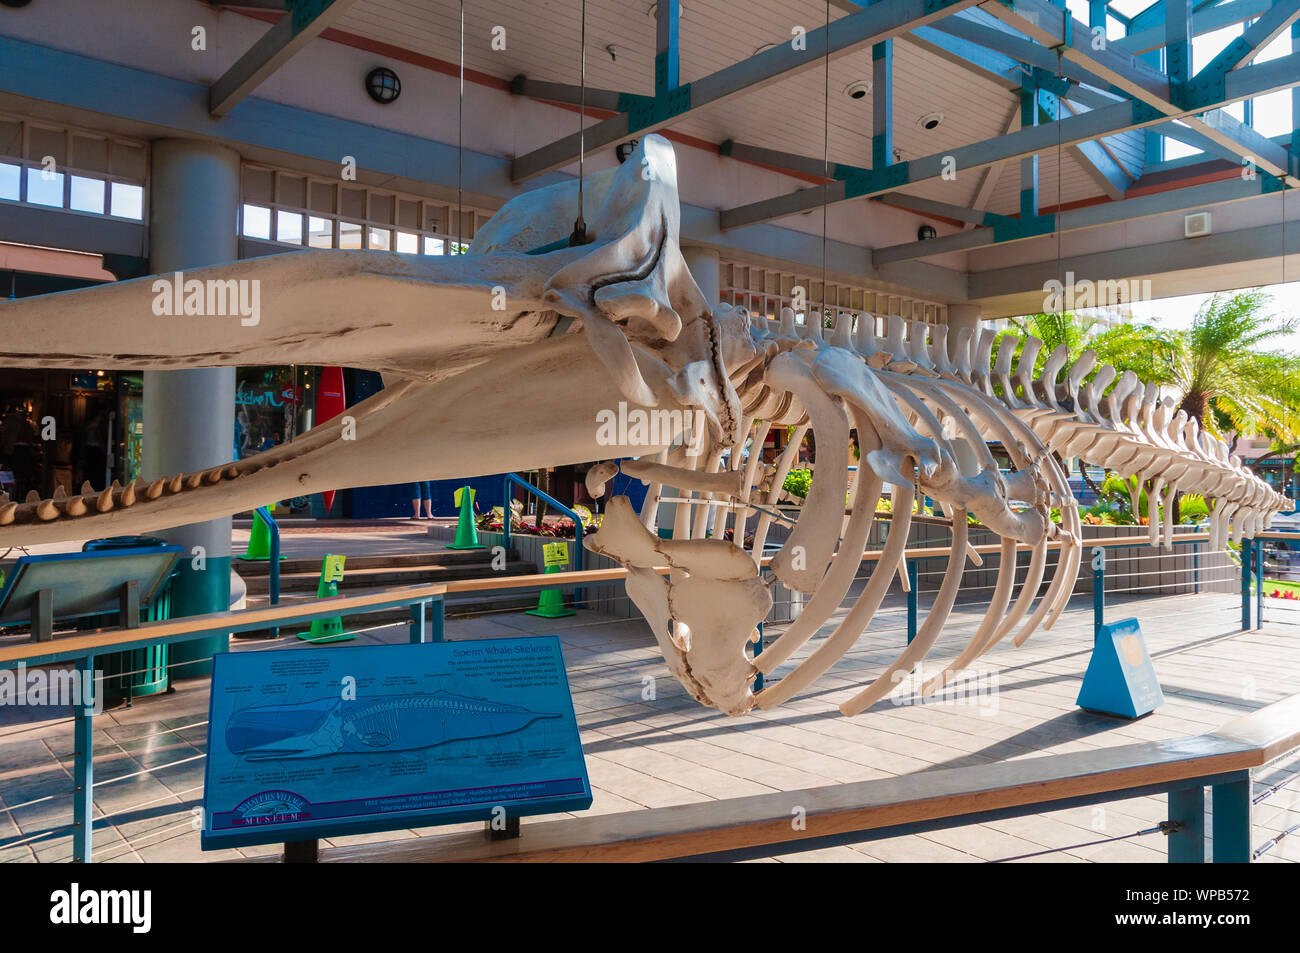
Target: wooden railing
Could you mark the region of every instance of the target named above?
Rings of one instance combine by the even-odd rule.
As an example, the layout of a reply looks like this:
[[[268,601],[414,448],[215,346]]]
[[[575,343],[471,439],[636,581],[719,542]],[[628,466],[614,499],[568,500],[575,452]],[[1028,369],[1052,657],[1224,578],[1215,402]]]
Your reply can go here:
[[[1213,788],[1212,855],[1214,862],[1243,862],[1251,860],[1251,770],[1300,746],[1300,695],[1294,695],[1203,735],[880,779],[606,815],[572,818],[523,825],[518,839],[490,840],[479,831],[326,849],[319,854],[320,862],[623,862],[683,859],[734,860],[828,847],[1160,793],[1169,794],[1169,820],[1165,823],[1170,861],[1203,862],[1206,858],[1204,788]]]

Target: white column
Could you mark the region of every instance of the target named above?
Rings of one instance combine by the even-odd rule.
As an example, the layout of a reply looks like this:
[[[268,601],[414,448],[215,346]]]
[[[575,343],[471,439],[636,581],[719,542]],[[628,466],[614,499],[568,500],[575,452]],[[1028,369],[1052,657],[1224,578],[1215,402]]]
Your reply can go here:
[[[207,142],[167,139],[152,143],[149,207],[150,269],[159,275],[238,259],[238,215],[240,196],[240,157],[234,150]],[[142,470],[146,480],[205,469],[233,460],[235,373],[234,367],[145,372],[144,376]],[[231,518],[168,529],[163,535],[169,542],[183,546],[186,552],[172,588],[172,614],[176,616],[228,610],[230,592]],[[225,636],[172,646],[172,662],[203,658],[228,647]],[[201,316],[176,316],[173,334],[184,335],[186,322],[212,320]],[[199,675],[211,669],[208,662],[173,670],[182,675]],[[238,350],[238,323],[231,327],[231,350]],[[195,568],[194,547],[202,547],[202,570]]]

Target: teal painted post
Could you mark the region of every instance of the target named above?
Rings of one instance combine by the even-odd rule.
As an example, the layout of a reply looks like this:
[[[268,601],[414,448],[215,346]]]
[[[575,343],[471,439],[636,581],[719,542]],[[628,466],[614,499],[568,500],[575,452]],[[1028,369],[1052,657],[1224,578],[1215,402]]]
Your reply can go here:
[[[1181,825],[1178,829],[1167,836],[1168,863],[1204,863],[1206,859],[1205,848],[1205,807],[1204,786],[1198,786],[1170,791],[1168,795],[1168,820]]]
[[[1263,546],[1265,541],[1261,538],[1256,538],[1255,543],[1256,598],[1256,628],[1262,628],[1264,623],[1263,610],[1264,578],[1264,555]]]
[[[909,585],[909,591],[907,595],[907,641],[909,645],[914,639],[917,631],[918,603],[918,565],[916,560],[907,560],[907,574]]]
[[[1250,540],[1243,539],[1240,549],[1241,569],[1241,627],[1243,631],[1250,629],[1251,612],[1250,605],[1251,564],[1253,547]]]
[[[74,721],[73,862],[90,863],[92,858],[93,824],[93,721],[96,686],[93,654],[78,661],[77,699],[73,699]]]
[[[1214,863],[1248,863],[1252,858],[1251,779],[1248,771],[1238,772],[1236,780],[1212,786],[1212,857]]]
[[[1094,547],[1092,555],[1093,587],[1094,641],[1098,638],[1104,624],[1105,604],[1104,586],[1105,582],[1105,550],[1101,547]]]
[[[408,635],[410,643],[415,644],[424,642],[426,604],[423,600],[410,605],[410,617]]]
[[[430,641],[440,643],[445,641],[445,608],[444,597],[438,596],[430,601]]]
[[[754,644],[753,655],[755,659],[762,653],[764,646],[764,623],[760,621],[756,626],[757,634],[757,639]],[[764,684],[764,676],[762,672],[758,672],[756,677],[752,691],[757,692],[762,691]],[[768,571],[767,567],[760,567],[760,579],[766,576]]]

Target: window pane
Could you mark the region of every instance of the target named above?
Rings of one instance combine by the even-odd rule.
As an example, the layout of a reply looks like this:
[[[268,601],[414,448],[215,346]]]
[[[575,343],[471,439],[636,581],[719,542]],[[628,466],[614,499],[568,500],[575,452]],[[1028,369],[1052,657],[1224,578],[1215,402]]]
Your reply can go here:
[[[402,232],[398,232],[396,236],[396,252],[407,254],[418,254],[419,250],[419,237],[414,234]]]
[[[277,241],[298,244],[302,244],[302,215],[297,213],[277,211]]]
[[[387,229],[381,229],[369,228],[369,235],[368,248],[375,250],[390,250],[391,234]]]
[[[1281,90],[1253,99],[1253,126],[1257,131],[1266,136],[1271,137],[1285,134],[1291,132],[1292,90]]]
[[[362,225],[346,222],[339,222],[339,247],[343,249],[360,249],[362,245]]]
[[[440,255],[445,253],[445,244],[443,240],[437,238],[425,237],[423,241],[423,254],[428,255]]]
[[[110,184],[111,216],[133,219],[138,221],[143,219],[143,187],[116,182]]]
[[[242,232],[245,237],[267,240],[271,237],[271,210],[260,206],[245,204],[243,208],[243,227]]]
[[[27,170],[27,201],[34,204],[63,208],[63,174],[30,167]]]
[[[105,184],[103,180],[85,178],[73,175],[71,179],[71,195],[70,206],[73,210],[103,214],[105,210]]]
[[[333,248],[333,224],[331,220],[310,216],[308,221],[309,235],[308,242],[311,247],[324,248]]]
[[[0,163],[0,199],[15,201],[19,199],[21,166]]]

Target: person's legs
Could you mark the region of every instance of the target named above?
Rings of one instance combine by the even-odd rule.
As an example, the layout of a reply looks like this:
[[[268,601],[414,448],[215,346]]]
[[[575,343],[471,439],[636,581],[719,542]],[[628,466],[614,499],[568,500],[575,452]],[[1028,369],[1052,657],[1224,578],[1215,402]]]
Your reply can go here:
[[[413,511],[411,519],[420,519],[420,482],[410,484],[410,492]]]
[[[419,484],[421,491],[421,499],[424,511],[424,519],[433,519],[432,508],[432,492],[431,481],[424,481]]]

